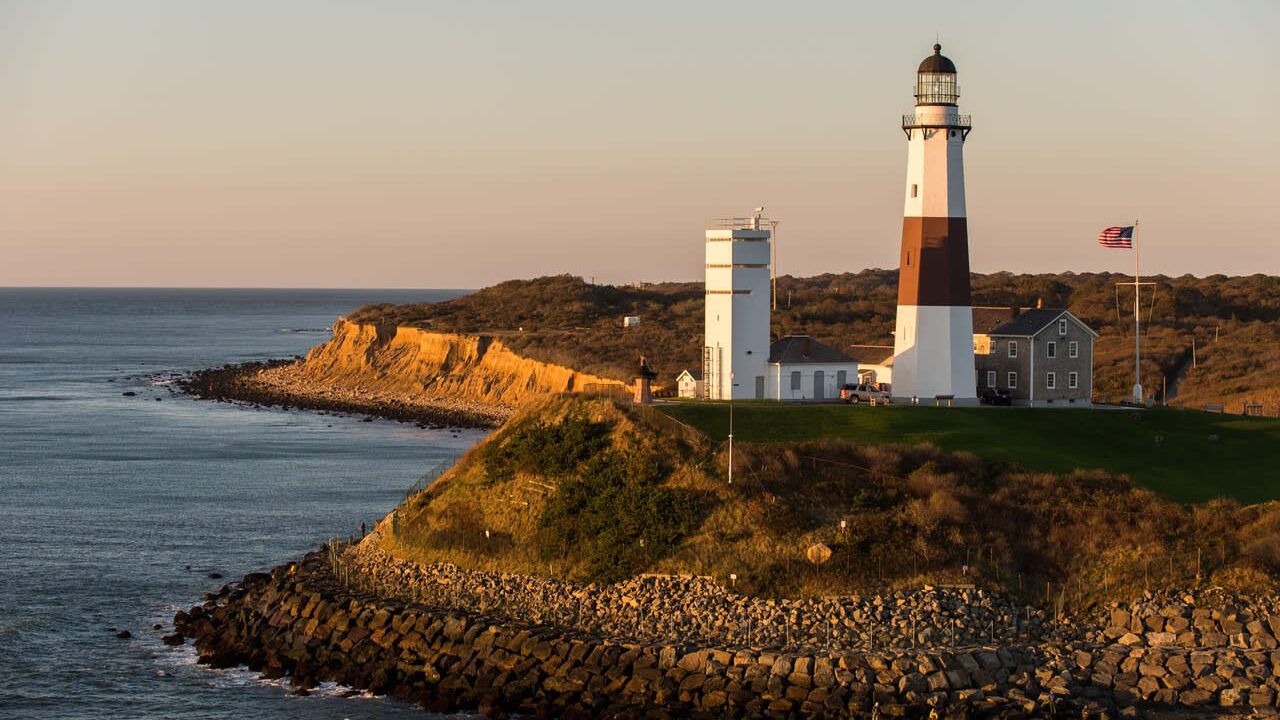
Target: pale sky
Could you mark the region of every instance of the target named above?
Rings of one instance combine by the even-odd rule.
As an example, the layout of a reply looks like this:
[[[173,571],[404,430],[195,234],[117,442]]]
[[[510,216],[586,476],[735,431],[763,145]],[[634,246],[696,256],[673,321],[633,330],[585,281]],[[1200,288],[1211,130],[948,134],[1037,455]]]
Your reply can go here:
[[[707,219],[746,213],[759,204],[780,220],[779,271],[802,275],[897,266],[907,146],[899,115],[911,109],[914,69],[938,37],[960,71],[961,109],[975,124],[965,149],[972,268],[977,271],[1131,271],[1132,254],[1098,247],[1097,230],[1141,218],[1144,270],[1175,274],[1280,274],[1279,1],[902,2],[446,2],[231,0],[0,0],[0,285],[344,287],[478,287],[504,279],[567,272],[609,281],[700,279]]]

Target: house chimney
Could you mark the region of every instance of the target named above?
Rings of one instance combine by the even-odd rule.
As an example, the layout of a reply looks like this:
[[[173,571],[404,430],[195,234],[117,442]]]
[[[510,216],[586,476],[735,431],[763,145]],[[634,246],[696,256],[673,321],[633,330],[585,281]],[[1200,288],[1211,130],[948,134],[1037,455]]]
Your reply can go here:
[[[1011,320],[1017,318],[1020,313],[1020,308],[1017,306],[1009,306],[1009,316]]]
[[[807,336],[803,338],[802,351],[802,355],[806,358],[810,356],[810,351],[811,351],[809,338]]]

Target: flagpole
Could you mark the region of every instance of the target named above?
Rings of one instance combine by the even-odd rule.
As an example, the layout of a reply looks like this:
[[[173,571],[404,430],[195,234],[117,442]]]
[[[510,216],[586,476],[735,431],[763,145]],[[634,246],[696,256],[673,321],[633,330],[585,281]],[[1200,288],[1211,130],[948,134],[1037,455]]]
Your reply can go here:
[[[1138,229],[1139,221],[1135,219],[1133,239],[1135,254],[1135,300],[1134,304],[1135,324],[1135,384],[1133,389],[1134,401],[1140,405],[1145,404],[1143,389],[1141,383],[1140,358],[1140,302],[1139,298],[1140,288],[1140,256],[1139,233]]]

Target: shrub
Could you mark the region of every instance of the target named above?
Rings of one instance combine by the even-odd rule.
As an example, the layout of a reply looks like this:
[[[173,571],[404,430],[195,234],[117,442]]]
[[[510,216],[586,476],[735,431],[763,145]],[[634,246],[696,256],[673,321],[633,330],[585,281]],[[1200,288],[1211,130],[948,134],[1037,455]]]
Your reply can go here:
[[[550,558],[571,549],[586,561],[589,579],[599,581],[615,581],[634,575],[672,552],[684,537],[699,526],[705,514],[705,502],[693,491],[665,486],[662,482],[666,474],[659,457],[645,452],[610,449],[598,454],[585,463],[572,478],[562,483],[543,511],[540,520],[543,553]]]
[[[572,473],[583,460],[597,453],[608,444],[609,427],[605,424],[591,421],[581,414],[572,414],[556,424],[539,420],[519,426],[505,437],[486,446],[483,459],[488,482],[508,479],[518,472],[526,472],[552,477],[561,477]]]

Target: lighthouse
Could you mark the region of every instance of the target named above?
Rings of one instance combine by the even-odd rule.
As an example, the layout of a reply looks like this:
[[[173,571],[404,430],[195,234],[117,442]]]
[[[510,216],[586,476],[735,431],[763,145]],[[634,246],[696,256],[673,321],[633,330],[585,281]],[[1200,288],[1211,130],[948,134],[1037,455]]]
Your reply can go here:
[[[969,116],[959,114],[956,66],[935,43],[932,54],[922,61],[917,71],[914,112],[903,116],[902,127],[909,141],[893,366],[892,394],[896,402],[933,401],[937,396],[949,396],[955,404],[976,404],[976,392],[963,161],[963,146],[971,127]]]

